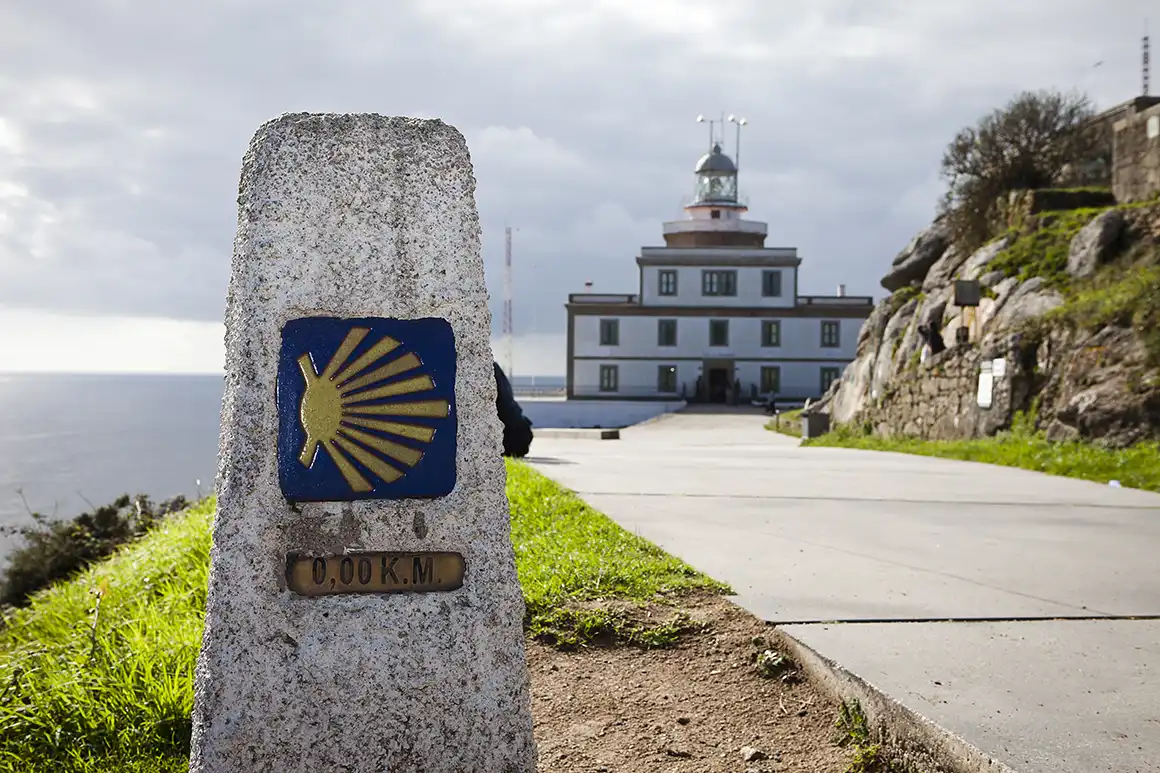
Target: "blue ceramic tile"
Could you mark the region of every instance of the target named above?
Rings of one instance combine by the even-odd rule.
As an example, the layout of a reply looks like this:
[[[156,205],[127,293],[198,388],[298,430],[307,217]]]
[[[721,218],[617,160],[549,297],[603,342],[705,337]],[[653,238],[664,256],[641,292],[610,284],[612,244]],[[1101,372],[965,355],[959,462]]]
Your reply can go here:
[[[439,497],[450,493],[456,482],[457,419],[455,409],[456,350],[453,331],[445,319],[400,320],[381,318],[340,319],[331,317],[311,317],[289,321],[283,328],[277,383],[279,481],[284,496],[291,501],[337,501]]]

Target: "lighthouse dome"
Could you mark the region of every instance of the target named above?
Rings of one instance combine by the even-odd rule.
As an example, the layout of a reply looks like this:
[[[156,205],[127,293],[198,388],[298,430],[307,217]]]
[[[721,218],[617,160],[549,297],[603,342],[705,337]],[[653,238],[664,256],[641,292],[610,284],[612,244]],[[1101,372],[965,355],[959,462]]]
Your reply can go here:
[[[723,153],[719,144],[714,144],[712,150],[700,158],[694,170],[696,174],[710,173],[723,174],[736,173],[737,169],[733,161],[728,156]]]

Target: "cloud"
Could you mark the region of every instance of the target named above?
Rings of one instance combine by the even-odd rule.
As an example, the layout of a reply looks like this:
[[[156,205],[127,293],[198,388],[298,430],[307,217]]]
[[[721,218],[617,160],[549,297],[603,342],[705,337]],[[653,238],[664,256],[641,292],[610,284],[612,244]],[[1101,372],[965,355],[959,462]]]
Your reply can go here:
[[[212,374],[221,373],[224,365],[224,325],[218,323],[123,316],[93,317],[4,308],[0,306],[0,372],[59,373],[173,373]]]
[[[738,112],[750,121],[742,136],[741,183],[754,219],[769,221],[771,245],[798,247],[803,259],[802,292],[827,292],[843,281],[851,293],[874,293],[890,259],[930,217],[942,187],[936,173],[943,148],[956,131],[1026,87],[1084,88],[1105,107],[1138,91],[1138,41],[1148,2],[1123,0],[1115,13],[1082,0],[946,0],[942,2],[822,0],[796,5],[755,0],[590,0],[400,0],[380,4],[341,0],[204,0],[198,4],[112,0],[64,0],[63,4],[0,4],[0,305],[55,313],[170,318],[215,323],[221,321],[236,217],[236,188],[241,157],[255,128],[275,114],[300,110],[439,116],[463,130],[475,160],[485,259],[496,331],[500,324],[505,226],[514,226],[516,330],[550,337],[563,334],[565,296],[590,280],[603,290],[633,292],[639,247],[660,242],[661,222],[674,217],[692,184],[691,167],[706,145],[706,127],[692,123],[698,113]]]

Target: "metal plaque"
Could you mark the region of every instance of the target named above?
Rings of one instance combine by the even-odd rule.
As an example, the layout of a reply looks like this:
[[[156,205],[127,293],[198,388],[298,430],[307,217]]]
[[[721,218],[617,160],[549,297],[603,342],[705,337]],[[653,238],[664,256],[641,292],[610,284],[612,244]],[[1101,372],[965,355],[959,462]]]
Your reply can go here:
[[[447,320],[434,318],[407,320],[380,318],[339,319],[327,316],[290,320],[283,329],[276,393],[279,424],[278,461],[280,487],[289,501],[337,501],[439,497],[450,493],[456,483],[457,421],[455,410],[456,353],[453,332]]]
[[[981,299],[981,288],[980,283],[976,280],[956,280],[954,286],[954,305],[960,307],[976,307],[980,305]]]
[[[461,554],[452,552],[398,552],[360,551],[340,554],[322,554],[292,553],[287,555],[286,576],[288,588],[299,595],[315,597],[324,595],[451,591],[462,587],[466,562]]]

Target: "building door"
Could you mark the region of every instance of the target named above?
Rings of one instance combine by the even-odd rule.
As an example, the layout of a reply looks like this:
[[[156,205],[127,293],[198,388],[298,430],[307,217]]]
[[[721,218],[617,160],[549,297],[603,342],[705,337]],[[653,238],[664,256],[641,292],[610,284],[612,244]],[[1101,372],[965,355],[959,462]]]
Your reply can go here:
[[[708,398],[710,402],[718,403],[722,403],[726,402],[727,396],[727,391],[731,384],[731,374],[730,369],[721,367],[713,367],[708,370]]]

